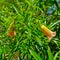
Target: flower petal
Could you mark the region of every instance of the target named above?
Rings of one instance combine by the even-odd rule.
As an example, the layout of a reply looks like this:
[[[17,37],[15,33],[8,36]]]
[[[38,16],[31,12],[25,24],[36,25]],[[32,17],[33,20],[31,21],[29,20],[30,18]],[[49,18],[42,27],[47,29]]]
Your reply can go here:
[[[55,36],[56,36],[56,32],[53,32],[46,27],[47,26],[41,25],[41,28],[44,33],[47,37],[49,41]]]

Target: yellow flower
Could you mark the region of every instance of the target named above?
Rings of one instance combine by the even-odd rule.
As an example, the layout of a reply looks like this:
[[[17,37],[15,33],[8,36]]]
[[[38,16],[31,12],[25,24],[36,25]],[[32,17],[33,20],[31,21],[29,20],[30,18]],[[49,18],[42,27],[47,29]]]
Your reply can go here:
[[[41,25],[41,28],[44,33],[47,37],[49,41],[55,36],[56,36],[56,32],[53,32],[46,27],[47,26]]]
[[[7,35],[10,37],[14,37],[16,35],[15,26],[15,21],[16,20],[12,21],[8,29]]]

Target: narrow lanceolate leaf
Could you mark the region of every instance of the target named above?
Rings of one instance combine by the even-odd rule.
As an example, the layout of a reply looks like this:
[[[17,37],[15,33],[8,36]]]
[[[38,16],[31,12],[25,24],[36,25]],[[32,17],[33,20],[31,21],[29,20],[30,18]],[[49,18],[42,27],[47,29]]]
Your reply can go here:
[[[60,23],[60,20],[59,20],[54,23],[52,23],[51,27],[50,25],[51,28],[56,25]]]
[[[57,60],[58,57],[59,59],[60,51],[59,51],[55,54],[54,59],[55,60]]]
[[[41,58],[35,51],[29,50],[31,54],[34,58],[36,60],[43,60]]]
[[[48,55],[48,60],[54,60],[53,54],[52,53],[49,47],[48,46],[48,51],[47,49]]]
[[[8,29],[8,31],[13,31],[14,29],[14,27],[15,21],[12,21]]]

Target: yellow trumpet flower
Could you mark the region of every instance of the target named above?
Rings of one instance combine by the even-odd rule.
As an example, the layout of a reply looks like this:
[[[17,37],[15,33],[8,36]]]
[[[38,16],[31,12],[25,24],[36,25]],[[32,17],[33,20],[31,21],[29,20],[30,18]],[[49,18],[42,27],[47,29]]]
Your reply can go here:
[[[14,37],[16,34],[15,28],[14,23],[15,25],[15,19],[10,25],[8,29],[7,35],[10,37]]]
[[[49,41],[54,37],[56,36],[56,32],[53,32],[46,27],[47,26],[41,25],[41,28],[44,33],[47,37]]]

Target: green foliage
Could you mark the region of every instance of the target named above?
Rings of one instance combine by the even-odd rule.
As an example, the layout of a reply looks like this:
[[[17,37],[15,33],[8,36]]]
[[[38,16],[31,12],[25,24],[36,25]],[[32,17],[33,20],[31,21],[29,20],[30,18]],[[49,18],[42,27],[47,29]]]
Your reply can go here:
[[[0,56],[2,53],[2,47],[0,45]]]
[[[35,59],[36,60],[42,60],[40,57],[35,51],[29,50],[32,55]]]
[[[59,55],[60,51],[59,53],[60,49],[60,15],[59,4],[57,0],[1,0],[0,3],[0,60],[11,60],[14,55],[15,55],[17,51],[19,51],[19,55],[18,56],[20,60],[32,60],[40,58],[39,59],[41,60],[42,57],[42,60],[53,60],[53,58],[56,60],[56,59],[59,60],[60,54]],[[47,37],[45,36],[40,27],[40,25],[39,20],[41,23],[42,24],[48,27],[50,30],[55,31],[57,32],[55,33],[57,33],[55,37],[54,37],[49,43]],[[14,26],[15,32],[16,30],[16,35],[13,37],[8,36],[8,29],[9,31],[13,29],[13,28]],[[13,27],[12,27],[11,23],[14,21],[15,21],[14,25],[13,26]],[[49,14],[46,13],[48,12]],[[30,53],[29,51],[30,48]],[[52,59],[50,59],[51,57]]]
[[[49,47],[48,46],[48,51],[47,49],[49,59],[47,60],[54,60],[53,55]]]
[[[55,60],[59,59],[60,60],[60,51],[59,51],[55,54],[54,59]]]

